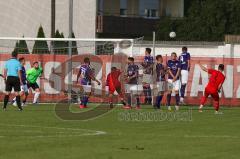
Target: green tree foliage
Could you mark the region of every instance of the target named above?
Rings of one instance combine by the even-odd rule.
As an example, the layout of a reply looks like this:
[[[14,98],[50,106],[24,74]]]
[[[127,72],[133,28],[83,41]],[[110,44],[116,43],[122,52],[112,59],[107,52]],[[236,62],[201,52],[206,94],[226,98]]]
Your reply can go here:
[[[177,34],[176,40],[181,40],[204,41],[223,41],[225,34],[240,34],[240,0],[228,0],[230,1],[222,0],[186,0],[188,7],[187,12],[184,13],[186,17],[181,19],[177,19],[165,18],[160,20],[158,27],[158,40],[169,40],[168,36],[170,31],[175,31]]]
[[[66,54],[67,50],[67,45],[65,41],[54,41],[53,50],[54,54]],[[63,33],[60,33],[59,30],[56,30],[55,34],[55,38],[64,38],[64,37]]]
[[[53,47],[54,54],[68,54],[69,42],[67,41],[55,41],[54,44],[54,49]],[[77,43],[78,42],[74,41],[72,43],[72,54],[74,55],[78,54],[77,47]],[[55,38],[64,38],[64,34],[59,32],[59,30],[57,30],[55,34]],[[74,32],[73,34],[72,32],[72,37],[75,38]]]
[[[33,49],[32,53],[35,54],[48,54],[50,53],[49,50],[48,46],[47,41],[35,41],[33,48]],[[45,38],[45,36],[44,31],[42,26],[40,26],[38,32],[37,37],[40,38]]]
[[[77,43],[78,42],[74,41],[72,43],[72,53],[73,55],[77,55],[78,53],[77,47]],[[75,38],[75,35],[73,31],[72,36],[72,38]]]
[[[17,41],[15,45],[14,51],[18,52],[20,54],[29,54],[29,50],[27,44],[25,40],[19,40],[21,41]]]

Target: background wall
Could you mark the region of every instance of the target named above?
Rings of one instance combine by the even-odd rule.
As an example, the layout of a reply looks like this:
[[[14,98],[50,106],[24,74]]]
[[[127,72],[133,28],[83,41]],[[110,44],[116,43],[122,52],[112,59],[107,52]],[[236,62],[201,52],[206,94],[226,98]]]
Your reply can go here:
[[[0,0],[0,20],[1,18],[0,27],[0,36],[5,37],[20,37],[24,35],[26,37],[36,37],[39,26],[42,25],[45,33],[46,37],[50,37],[51,33],[51,0],[39,0],[41,1],[33,0]],[[73,29],[76,37],[83,38],[95,38],[96,14],[96,0],[74,0],[74,20]],[[65,36],[68,36],[68,10],[69,6],[68,4],[68,0],[56,0],[56,28],[63,32]]]

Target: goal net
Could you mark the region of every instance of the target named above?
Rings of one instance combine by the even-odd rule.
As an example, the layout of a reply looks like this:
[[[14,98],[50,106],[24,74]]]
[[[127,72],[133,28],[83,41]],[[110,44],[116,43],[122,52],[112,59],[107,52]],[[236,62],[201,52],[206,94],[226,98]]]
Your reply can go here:
[[[6,60],[7,60],[11,57],[11,53],[15,51],[19,53],[19,57],[23,57],[27,60],[25,65],[26,71],[32,67],[33,62],[38,61],[43,69],[43,78],[37,81],[41,89],[41,102],[56,102],[64,97],[69,96],[77,101],[79,98],[79,86],[76,86],[77,73],[78,73],[80,65],[82,64],[85,57],[91,58],[91,67],[94,71],[95,77],[102,83],[99,85],[93,81],[92,86],[92,90],[97,98],[96,102],[104,100],[102,97],[107,94],[105,91],[107,73],[110,73],[112,67],[116,67],[122,70],[126,70],[127,61],[127,57],[132,56],[138,56],[140,49],[140,44],[143,38],[137,39],[95,39],[63,38],[32,38],[24,37],[20,38],[6,37],[0,37],[0,72],[2,73]],[[4,92],[5,87],[3,79],[0,79],[0,92]]]

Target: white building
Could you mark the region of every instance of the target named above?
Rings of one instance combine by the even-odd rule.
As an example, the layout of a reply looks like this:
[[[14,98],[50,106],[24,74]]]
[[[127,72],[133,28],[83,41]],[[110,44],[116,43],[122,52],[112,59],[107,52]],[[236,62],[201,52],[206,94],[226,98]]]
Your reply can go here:
[[[0,0],[0,20],[1,18],[0,27],[0,37],[20,37],[24,35],[26,37],[36,37],[39,26],[42,25],[45,33],[46,37],[51,37],[51,0]],[[73,0],[74,4],[74,18],[73,30],[76,37],[87,38],[95,38],[96,16],[96,0]],[[56,0],[56,28],[63,32],[66,38],[68,35],[68,23],[69,11],[68,13],[69,5],[69,0]]]

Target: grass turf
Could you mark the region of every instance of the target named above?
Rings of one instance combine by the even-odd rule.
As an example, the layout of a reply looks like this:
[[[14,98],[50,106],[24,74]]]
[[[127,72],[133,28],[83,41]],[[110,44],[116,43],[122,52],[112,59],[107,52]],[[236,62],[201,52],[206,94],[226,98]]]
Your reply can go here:
[[[81,158],[92,159],[152,159],[161,158],[174,159],[178,158],[211,159],[238,159],[240,155],[240,108],[223,108],[224,115],[214,115],[213,109],[209,107],[202,113],[198,113],[197,109],[193,108],[191,115],[191,121],[166,120],[158,121],[138,121],[122,120],[123,114],[128,114],[153,113],[160,113],[155,110],[150,109],[150,106],[145,106],[141,111],[116,109],[96,119],[87,121],[63,121],[56,117],[54,109],[54,105],[44,105],[34,106],[30,105],[25,108],[23,112],[19,112],[10,105],[6,112],[0,111],[0,159],[43,159],[77,159]],[[180,112],[190,112],[189,107],[184,107]],[[75,112],[79,111],[77,106],[72,106],[72,110]],[[163,113],[168,114],[167,110],[163,110]]]

